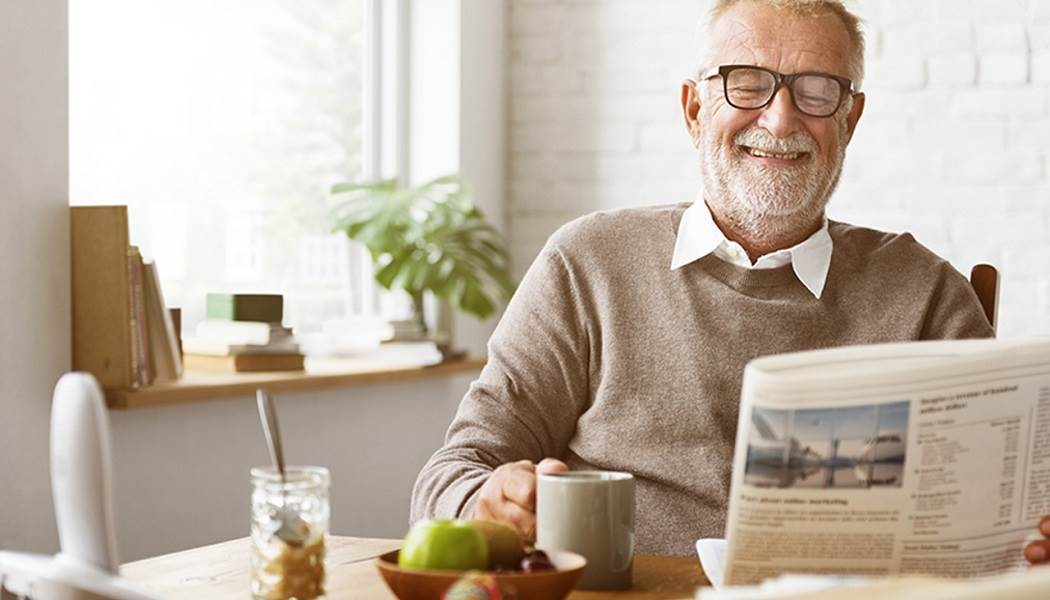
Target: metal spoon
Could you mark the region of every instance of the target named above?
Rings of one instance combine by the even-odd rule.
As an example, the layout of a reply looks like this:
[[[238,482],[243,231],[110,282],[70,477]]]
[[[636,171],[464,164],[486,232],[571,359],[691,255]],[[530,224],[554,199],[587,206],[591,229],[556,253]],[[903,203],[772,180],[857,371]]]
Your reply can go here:
[[[259,414],[270,455],[276,469],[280,475],[282,501],[276,515],[276,521],[280,524],[274,535],[289,545],[301,546],[309,537],[310,531],[309,526],[294,509],[289,509],[286,505],[285,490],[286,478],[283,451],[276,412],[273,399],[265,389],[258,389],[256,394]]]

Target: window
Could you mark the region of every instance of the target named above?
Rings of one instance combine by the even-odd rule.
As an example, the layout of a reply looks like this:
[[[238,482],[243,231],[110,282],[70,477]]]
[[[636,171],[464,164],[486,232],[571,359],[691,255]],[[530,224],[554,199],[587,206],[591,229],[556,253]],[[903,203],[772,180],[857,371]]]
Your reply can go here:
[[[285,295],[285,322],[309,330],[326,321],[381,312],[366,252],[329,230],[330,185],[376,175],[378,145],[366,139],[374,130],[367,119],[382,119],[380,112],[366,110],[368,73],[373,42],[381,22],[368,16],[379,0],[248,0],[217,2],[201,0],[96,0],[70,3],[70,195],[72,204],[128,204],[131,238],[145,255],[156,259],[169,305],[183,307],[185,323],[190,326],[203,317],[204,295],[210,291],[278,292]]]

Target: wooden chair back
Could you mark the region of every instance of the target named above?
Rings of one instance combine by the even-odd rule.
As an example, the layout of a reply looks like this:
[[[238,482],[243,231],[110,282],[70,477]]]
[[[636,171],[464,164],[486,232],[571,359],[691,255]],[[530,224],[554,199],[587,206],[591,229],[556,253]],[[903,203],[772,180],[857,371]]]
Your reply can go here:
[[[977,264],[971,269],[970,282],[984,310],[986,316],[995,330],[997,326],[997,318],[999,283],[999,275],[997,269],[989,264]]]

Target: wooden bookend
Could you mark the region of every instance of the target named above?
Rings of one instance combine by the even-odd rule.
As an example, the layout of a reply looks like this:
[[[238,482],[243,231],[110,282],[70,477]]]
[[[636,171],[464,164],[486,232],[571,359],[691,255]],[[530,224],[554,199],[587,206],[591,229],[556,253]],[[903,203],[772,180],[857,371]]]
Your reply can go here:
[[[127,389],[135,387],[132,344],[128,254],[129,242],[126,206],[78,206],[70,208],[72,320],[72,360],[73,370],[91,372],[105,389]]]

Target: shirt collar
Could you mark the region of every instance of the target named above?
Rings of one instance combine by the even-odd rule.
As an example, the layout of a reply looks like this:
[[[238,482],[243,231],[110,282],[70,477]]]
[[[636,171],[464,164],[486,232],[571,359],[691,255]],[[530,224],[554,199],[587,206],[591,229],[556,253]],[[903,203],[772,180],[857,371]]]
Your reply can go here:
[[[714,221],[707,206],[700,197],[683,214],[678,230],[676,242],[670,269],[675,270],[699,259],[713,252],[724,244],[733,244],[723,234]],[[789,254],[793,270],[800,281],[817,299],[821,298],[830,265],[833,245],[828,229],[828,222],[825,218],[820,229],[807,239],[792,247],[778,252],[785,252]]]

